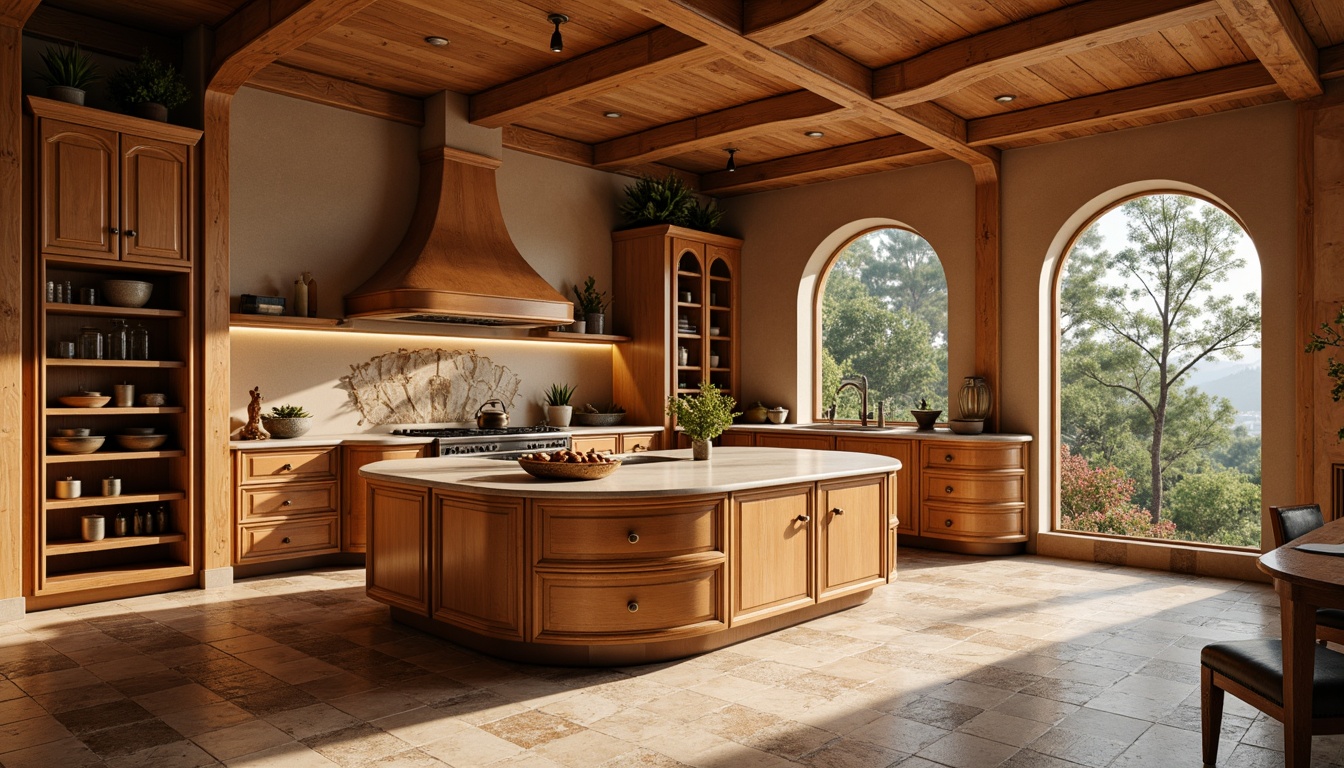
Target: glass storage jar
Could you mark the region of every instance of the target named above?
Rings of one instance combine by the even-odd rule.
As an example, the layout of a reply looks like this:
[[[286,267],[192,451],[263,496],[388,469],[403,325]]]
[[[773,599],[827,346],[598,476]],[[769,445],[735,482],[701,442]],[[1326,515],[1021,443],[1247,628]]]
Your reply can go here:
[[[149,345],[149,331],[141,324],[138,323],[131,331],[131,355],[130,359],[139,360],[150,360]]]
[[[104,358],[104,345],[103,336],[97,327],[85,326],[81,328],[79,339],[79,358],[100,360]]]
[[[115,360],[127,360],[131,358],[130,330],[125,319],[114,319],[112,323],[112,328],[107,334],[106,353],[106,359]]]

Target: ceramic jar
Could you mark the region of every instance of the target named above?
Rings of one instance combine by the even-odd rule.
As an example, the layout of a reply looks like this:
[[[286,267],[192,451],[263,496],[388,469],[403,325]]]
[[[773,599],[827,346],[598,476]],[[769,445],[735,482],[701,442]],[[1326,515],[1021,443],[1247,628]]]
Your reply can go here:
[[[979,376],[967,376],[958,396],[960,415],[961,419],[981,420],[986,419],[992,410],[992,395],[986,380]]]

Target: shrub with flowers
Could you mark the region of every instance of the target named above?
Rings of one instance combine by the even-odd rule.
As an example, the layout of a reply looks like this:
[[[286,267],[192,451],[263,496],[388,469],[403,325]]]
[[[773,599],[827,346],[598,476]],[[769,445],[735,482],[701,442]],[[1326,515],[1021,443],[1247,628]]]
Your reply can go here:
[[[1060,528],[1073,531],[1153,538],[1172,538],[1176,532],[1175,523],[1165,519],[1154,524],[1149,512],[1132,503],[1131,499],[1135,489],[1135,481],[1115,466],[1090,467],[1086,457],[1071,454],[1068,445],[1062,445],[1060,459]]]

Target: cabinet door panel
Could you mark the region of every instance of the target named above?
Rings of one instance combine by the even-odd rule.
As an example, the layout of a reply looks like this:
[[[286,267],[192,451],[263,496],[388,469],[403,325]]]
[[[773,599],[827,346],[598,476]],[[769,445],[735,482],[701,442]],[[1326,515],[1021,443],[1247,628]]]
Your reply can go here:
[[[732,622],[738,624],[783,612],[815,602],[813,571],[814,563],[812,540],[812,486],[804,485],[734,496],[731,528]]]
[[[888,519],[885,477],[820,484],[819,533],[819,600],[871,588],[885,582],[884,555]]]
[[[433,541],[435,556],[433,618],[486,635],[508,639],[523,639],[522,613],[523,539],[522,523],[523,503],[520,499],[496,498],[485,500],[441,494],[434,498]]]
[[[914,479],[917,474],[914,462],[916,444],[912,441],[886,438],[879,440],[841,436],[836,438],[838,450],[878,454],[897,459],[902,462],[902,467],[896,474],[896,480],[894,508],[898,520],[897,533],[912,536],[919,534],[918,520],[913,501],[919,497],[913,495]]]
[[[118,137],[115,132],[43,118],[40,122],[42,188],[40,202],[40,248],[43,254],[60,254],[112,259],[119,258],[119,238],[111,230],[120,227],[116,195],[119,166]]]
[[[368,594],[373,598],[424,616],[429,615],[429,492],[398,486],[370,483],[371,513],[369,528],[369,549],[366,561],[366,582]]]
[[[344,460],[342,469],[343,487],[342,499],[344,514],[342,522],[342,550],[348,552],[365,552],[367,548],[368,528],[368,482],[358,474],[360,468],[370,463],[385,460],[418,458],[423,455],[423,446],[408,446],[396,447],[365,445],[350,445],[344,447]]]
[[[122,205],[124,244],[123,259],[139,261],[182,261],[188,257],[187,232],[189,169],[187,148],[181,145],[126,135],[122,135]]]

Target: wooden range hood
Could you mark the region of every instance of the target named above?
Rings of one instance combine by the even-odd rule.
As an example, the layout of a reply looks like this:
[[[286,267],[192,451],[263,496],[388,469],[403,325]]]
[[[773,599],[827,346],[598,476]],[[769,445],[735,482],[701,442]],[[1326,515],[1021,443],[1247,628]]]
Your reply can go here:
[[[495,176],[501,160],[445,146],[422,151],[418,202],[406,235],[386,263],[360,287],[346,296],[344,301],[346,317],[527,328],[570,324],[573,319],[573,304],[534,271],[510,240],[499,205]]]

